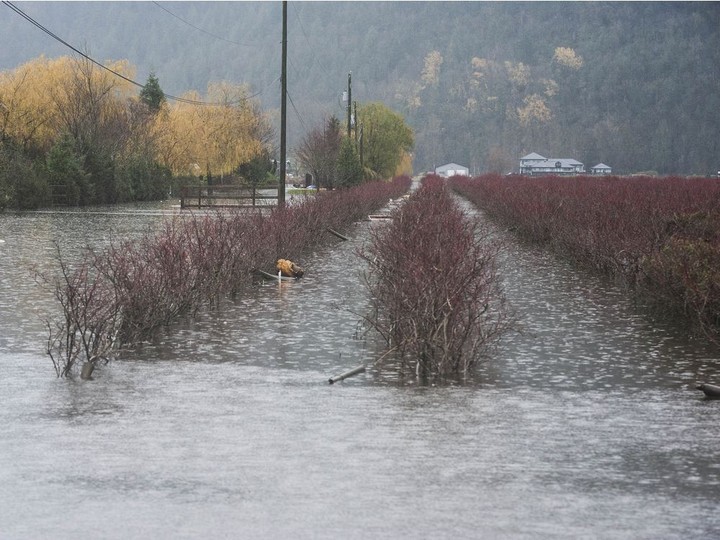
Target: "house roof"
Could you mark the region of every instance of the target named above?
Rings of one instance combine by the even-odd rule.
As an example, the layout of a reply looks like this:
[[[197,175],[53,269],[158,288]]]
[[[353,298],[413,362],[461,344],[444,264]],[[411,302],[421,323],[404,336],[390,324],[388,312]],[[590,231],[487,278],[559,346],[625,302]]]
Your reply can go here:
[[[534,152],[533,152],[521,158],[521,160],[546,160],[547,158],[538,154]]]
[[[559,162],[561,168],[574,168],[577,166],[581,166],[584,164],[574,159],[557,158],[559,159],[545,159],[531,165],[534,168],[556,168],[556,164]]]
[[[600,163],[598,164],[591,168],[593,169],[611,169],[611,167],[602,163]]]
[[[454,163],[450,163],[436,168],[436,171],[447,170],[456,170],[460,169],[469,170],[467,167]]]

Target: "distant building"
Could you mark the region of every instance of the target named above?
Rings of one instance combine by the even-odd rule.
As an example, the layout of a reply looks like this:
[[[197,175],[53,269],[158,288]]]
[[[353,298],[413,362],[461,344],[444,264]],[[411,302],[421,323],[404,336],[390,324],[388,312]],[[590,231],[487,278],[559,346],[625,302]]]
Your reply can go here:
[[[574,159],[564,158],[546,158],[536,153],[532,153],[525,156],[520,159],[520,174],[529,175],[575,175],[585,173],[584,165],[580,162]]]
[[[451,163],[435,168],[435,174],[447,178],[458,175],[461,176],[469,176],[469,168],[453,163]]]
[[[609,175],[613,172],[612,171],[611,167],[602,163],[600,163],[590,169],[592,175]]]

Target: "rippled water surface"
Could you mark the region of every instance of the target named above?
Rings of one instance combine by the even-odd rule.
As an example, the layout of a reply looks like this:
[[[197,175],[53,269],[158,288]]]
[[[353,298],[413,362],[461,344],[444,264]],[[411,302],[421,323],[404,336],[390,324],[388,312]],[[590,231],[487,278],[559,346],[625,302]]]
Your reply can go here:
[[[612,284],[577,271],[538,250],[510,242],[502,257],[503,283],[522,330],[509,335],[469,381],[433,386],[373,370],[331,386],[326,379],[377,357],[373,346],[358,335],[358,321],[366,300],[354,251],[367,237],[367,221],[348,231],[350,242],[329,239],[329,245],[301,262],[308,275],[297,283],[264,282],[246,294],[202,313],[196,321],[181,321],[138,350],[96,370],[94,381],[58,380],[43,350],[45,335],[41,319],[55,308],[52,297],[33,282],[32,267],[53,271],[53,239],[60,239],[64,249],[76,255],[85,244],[100,246],[114,236],[137,235],[172,210],[134,207],[83,213],[0,214],[0,445],[0,538],[720,538],[720,448],[717,443],[720,401],[707,401],[693,387],[696,380],[720,380],[718,350],[688,336],[682,328],[653,320]]]

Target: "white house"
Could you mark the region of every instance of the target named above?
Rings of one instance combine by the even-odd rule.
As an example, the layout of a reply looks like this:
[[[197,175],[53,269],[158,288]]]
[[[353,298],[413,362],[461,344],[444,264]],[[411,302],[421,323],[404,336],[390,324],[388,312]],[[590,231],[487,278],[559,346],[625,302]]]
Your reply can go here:
[[[435,174],[447,178],[458,175],[463,176],[469,176],[469,168],[453,163],[451,163],[435,168]]]
[[[538,175],[542,174],[549,175],[573,175],[585,173],[584,165],[580,162],[576,160],[567,158],[546,158],[536,153],[532,153],[525,156],[520,159],[520,174],[531,175]]]
[[[590,169],[592,175],[609,175],[613,172],[612,171],[611,167],[602,163],[600,163]]]
[[[547,158],[546,158],[538,154],[533,152],[525,156],[520,159],[520,170],[522,171],[523,168],[530,167],[539,163],[545,162]]]

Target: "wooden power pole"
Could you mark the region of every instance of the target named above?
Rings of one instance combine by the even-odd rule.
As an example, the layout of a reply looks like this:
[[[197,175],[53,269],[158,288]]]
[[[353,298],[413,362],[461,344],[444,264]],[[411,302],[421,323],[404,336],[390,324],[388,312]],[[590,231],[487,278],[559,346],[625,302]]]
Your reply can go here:
[[[286,109],[287,91],[287,1],[283,0],[282,5],[282,56],[281,79],[281,115],[280,166],[278,190],[278,207],[282,209],[285,205],[286,160],[286,119],[287,113]]]
[[[348,75],[348,86],[347,117],[347,131],[348,139],[351,139],[351,128],[352,106],[351,79],[351,71]]]

